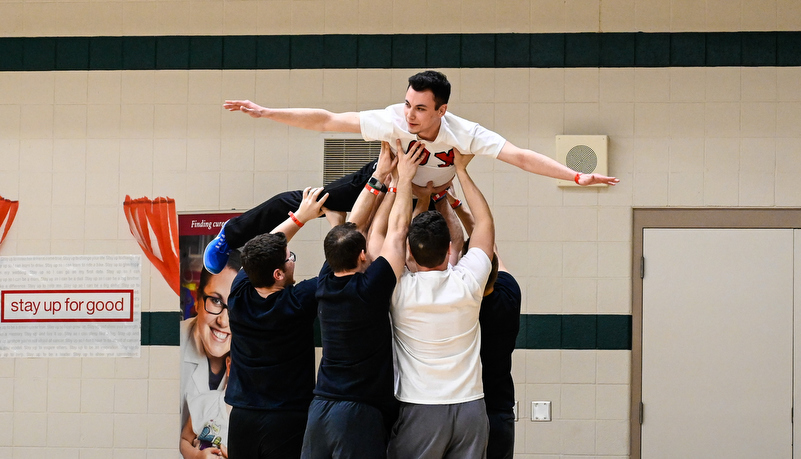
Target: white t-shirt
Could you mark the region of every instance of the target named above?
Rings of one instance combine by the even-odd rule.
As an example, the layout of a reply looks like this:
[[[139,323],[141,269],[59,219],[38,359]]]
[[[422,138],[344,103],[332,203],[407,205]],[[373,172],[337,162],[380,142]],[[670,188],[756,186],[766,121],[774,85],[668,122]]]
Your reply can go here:
[[[454,266],[449,266],[445,271],[404,272],[394,292],[390,311],[394,330],[394,344],[396,369],[395,396],[400,401],[424,405],[461,403],[481,399],[483,394],[480,354],[480,332],[478,319],[483,292],[491,269],[490,259],[481,249],[473,248]]]
[[[452,148],[456,148],[463,154],[485,155],[496,158],[506,141],[502,136],[475,123],[446,112],[442,118],[439,132],[434,142],[423,140],[429,153],[428,158],[424,159],[417,171],[413,183],[424,186],[431,180],[436,187],[452,179],[455,173]],[[396,148],[395,139],[400,139],[403,147],[407,152],[412,141],[421,141],[417,135],[408,132],[408,125],[404,116],[404,104],[395,104],[381,110],[360,111],[361,136],[367,141],[380,140],[389,142],[394,152]]]

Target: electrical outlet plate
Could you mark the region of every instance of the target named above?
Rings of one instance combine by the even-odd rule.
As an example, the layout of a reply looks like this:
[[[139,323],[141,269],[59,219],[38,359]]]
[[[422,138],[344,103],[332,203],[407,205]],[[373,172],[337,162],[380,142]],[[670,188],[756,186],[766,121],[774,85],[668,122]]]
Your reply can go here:
[[[551,421],[551,401],[531,401],[531,421]]]
[[[514,420],[515,422],[519,421],[519,401],[515,400],[515,403],[513,408]]]

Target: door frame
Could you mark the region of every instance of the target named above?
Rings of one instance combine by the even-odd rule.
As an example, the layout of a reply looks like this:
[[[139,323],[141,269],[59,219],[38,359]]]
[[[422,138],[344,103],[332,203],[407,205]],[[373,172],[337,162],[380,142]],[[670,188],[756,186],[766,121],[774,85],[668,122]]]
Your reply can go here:
[[[642,308],[643,280],[641,276],[641,265],[643,254],[643,232],[647,228],[692,229],[706,228],[715,229],[801,229],[801,208],[633,208],[632,221],[632,257],[631,270],[632,292],[632,333],[630,409],[630,459],[641,459],[641,430],[640,407],[642,400]],[[793,437],[797,436],[794,429]]]

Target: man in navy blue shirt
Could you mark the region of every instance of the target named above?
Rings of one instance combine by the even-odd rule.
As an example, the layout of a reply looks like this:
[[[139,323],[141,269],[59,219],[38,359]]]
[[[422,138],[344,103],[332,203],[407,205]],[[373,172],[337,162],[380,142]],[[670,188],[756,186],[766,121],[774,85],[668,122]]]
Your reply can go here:
[[[487,451],[487,459],[512,459],[514,455],[515,431],[514,407],[515,403],[514,384],[512,377],[512,354],[514,350],[519,329],[522,295],[519,285],[500,259],[496,245],[492,260],[492,269],[486,285],[479,315],[479,321],[481,329],[481,346],[482,378],[486,408],[490,429]],[[468,234],[472,233],[474,222],[472,214],[466,209],[449,193],[448,200],[457,204],[450,206],[462,222]],[[464,254],[469,247],[469,239],[463,248]],[[442,209],[451,212],[447,205]]]
[[[497,277],[494,281],[491,273],[481,305],[479,320],[481,328],[481,358],[483,369],[484,400],[490,425],[490,433],[487,450],[487,459],[512,459],[514,455],[514,385],[511,374],[513,353],[519,328],[519,320],[521,308],[521,291],[517,282],[500,261],[496,251],[492,264],[497,266]]]
[[[232,406],[229,423],[229,456],[239,459],[285,458],[297,459],[300,454],[308,409],[314,385],[314,353],[313,322],[316,315],[317,303],[314,296],[317,286],[317,277],[294,284],[295,254],[289,251],[287,243],[304,223],[321,215],[327,194],[317,201],[322,189],[307,188],[297,211],[270,233],[257,236],[244,245],[241,255],[243,267],[234,280],[228,300],[229,320],[231,331],[231,367],[225,401]]]
[[[398,277],[402,274],[405,260],[403,248],[411,213],[411,179],[417,166],[422,159],[423,145],[415,148],[398,160],[398,181],[386,187],[381,183],[393,168],[388,144],[384,143],[374,178],[378,181],[364,190],[354,206],[349,222],[333,228],[326,236],[324,244],[327,265],[321,273],[317,289],[318,313],[321,329],[323,353],[303,444],[302,459],[385,459],[388,435],[397,415],[398,406],[393,389],[392,331],[389,318],[390,301]],[[386,193],[374,219],[370,235],[370,250],[378,250],[380,254],[374,261],[368,251],[367,240],[354,221],[366,223],[374,202],[385,188]]]

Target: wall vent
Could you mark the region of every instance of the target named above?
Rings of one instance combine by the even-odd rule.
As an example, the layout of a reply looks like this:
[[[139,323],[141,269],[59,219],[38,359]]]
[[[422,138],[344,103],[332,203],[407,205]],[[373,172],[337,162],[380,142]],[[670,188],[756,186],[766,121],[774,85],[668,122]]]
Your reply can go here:
[[[595,173],[607,176],[608,167],[607,158],[608,136],[604,135],[558,135],[556,139],[556,149],[557,161],[580,173]],[[578,186],[574,181],[558,180],[558,187],[574,187]],[[608,186],[605,184],[597,184],[593,186]]]
[[[326,185],[343,176],[349,174],[358,170],[368,162],[377,158],[380,153],[381,145],[381,141],[366,141],[359,137],[329,136],[324,137],[324,151],[323,182]]]

